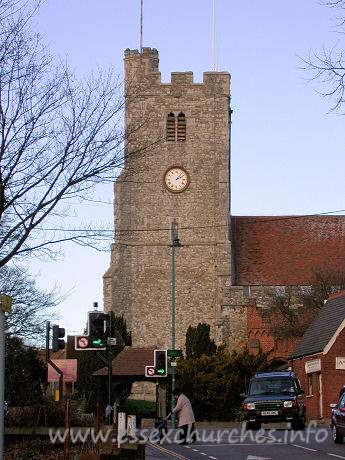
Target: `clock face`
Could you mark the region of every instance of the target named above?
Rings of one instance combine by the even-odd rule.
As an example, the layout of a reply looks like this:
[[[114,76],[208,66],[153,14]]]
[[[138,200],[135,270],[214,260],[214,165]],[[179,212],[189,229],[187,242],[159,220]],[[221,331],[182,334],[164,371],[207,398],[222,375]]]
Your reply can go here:
[[[173,167],[168,170],[165,174],[164,178],[164,182],[169,191],[174,192],[181,192],[185,190],[189,184],[189,177],[187,172],[183,168],[179,167]]]

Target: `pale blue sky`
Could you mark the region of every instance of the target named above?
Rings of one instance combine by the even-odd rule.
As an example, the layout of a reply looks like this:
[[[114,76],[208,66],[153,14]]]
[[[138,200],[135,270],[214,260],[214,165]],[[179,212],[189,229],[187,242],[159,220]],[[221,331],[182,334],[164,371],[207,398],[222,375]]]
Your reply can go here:
[[[329,112],[332,102],[319,96],[306,81],[308,74],[302,71],[299,56],[306,56],[310,50],[321,51],[338,43],[340,47],[345,38],[334,32],[336,11],[324,6],[317,0],[216,0],[216,65],[218,71],[230,71],[233,115],[232,134],[232,214],[239,215],[307,214],[345,209],[344,176],[345,159],[344,116]],[[114,66],[119,73],[123,74],[123,53],[126,48],[137,49],[140,44],[140,0],[46,0],[36,21],[37,27],[54,54],[65,59],[81,78],[98,67]],[[144,0],[144,22],[143,45],[158,48],[163,82],[169,82],[171,71],[193,71],[197,82],[202,81],[202,72],[212,70],[212,0]],[[102,309],[102,276],[109,266],[110,253],[103,254],[66,244],[64,261],[47,263],[31,262],[32,271],[41,273],[39,284],[47,290],[56,282],[65,292],[73,288],[74,292],[60,307],[60,323],[70,332],[82,333],[86,320],[86,313],[97,300]],[[111,204],[96,206],[84,205],[77,208],[78,219],[113,222],[113,208]],[[112,200],[112,185],[98,190],[96,197]]]

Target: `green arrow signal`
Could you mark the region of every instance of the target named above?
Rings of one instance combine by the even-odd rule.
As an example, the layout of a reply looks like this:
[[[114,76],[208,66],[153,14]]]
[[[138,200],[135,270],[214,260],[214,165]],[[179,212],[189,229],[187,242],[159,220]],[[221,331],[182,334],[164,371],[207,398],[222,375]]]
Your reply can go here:
[[[158,368],[157,373],[162,374],[163,374],[165,373],[164,369],[159,369]]]
[[[101,339],[96,339],[95,341],[94,339],[92,343],[96,345],[100,345],[101,343]]]

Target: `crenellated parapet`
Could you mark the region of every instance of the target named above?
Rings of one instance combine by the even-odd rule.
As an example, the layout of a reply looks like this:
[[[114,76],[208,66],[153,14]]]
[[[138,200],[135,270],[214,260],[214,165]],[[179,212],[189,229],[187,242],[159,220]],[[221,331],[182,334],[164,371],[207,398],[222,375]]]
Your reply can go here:
[[[154,48],[143,48],[142,54],[137,50],[125,49],[125,70],[126,84],[129,85],[144,83],[145,87],[149,82],[149,88],[160,86],[166,90],[170,89],[173,91],[180,88],[193,88],[214,89],[216,87],[218,92],[221,88],[222,95],[230,95],[230,76],[229,72],[203,72],[203,83],[195,83],[193,72],[189,71],[185,72],[171,72],[171,83],[166,83],[162,82],[159,70],[159,52]]]

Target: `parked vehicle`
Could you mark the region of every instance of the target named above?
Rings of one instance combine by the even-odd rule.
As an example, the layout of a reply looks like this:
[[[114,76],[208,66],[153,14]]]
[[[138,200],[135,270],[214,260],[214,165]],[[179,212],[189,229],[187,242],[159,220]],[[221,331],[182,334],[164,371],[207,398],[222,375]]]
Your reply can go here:
[[[333,439],[335,443],[343,443],[343,439],[345,435],[345,393],[341,395],[341,396],[337,404],[332,410],[331,420],[330,424],[332,431]]]
[[[305,428],[305,407],[302,396],[305,392],[301,389],[299,381],[293,372],[290,371],[286,372],[276,372],[256,374],[250,381],[248,390],[248,394],[241,394],[245,399],[243,404],[244,418],[247,423],[247,429],[260,429],[262,423],[291,422],[291,429],[298,430]]]

